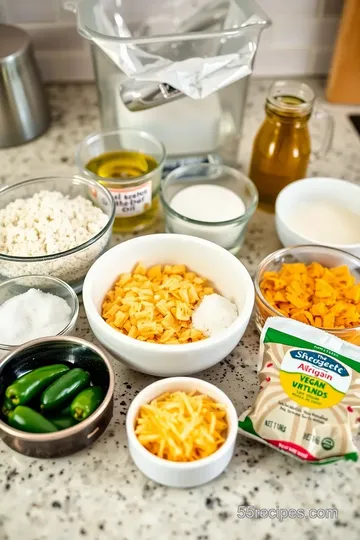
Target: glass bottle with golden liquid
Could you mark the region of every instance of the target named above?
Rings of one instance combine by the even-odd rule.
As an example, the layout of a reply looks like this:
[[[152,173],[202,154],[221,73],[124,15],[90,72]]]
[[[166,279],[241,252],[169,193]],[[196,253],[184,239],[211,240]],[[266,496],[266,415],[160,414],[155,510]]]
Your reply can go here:
[[[128,128],[102,132],[89,135],[80,145],[77,152],[76,160],[81,172],[85,177],[89,177],[104,185],[112,193],[115,203],[115,217],[113,229],[114,233],[126,233],[140,231],[152,225],[157,217],[159,206],[159,190],[166,153],[162,143],[146,132]]]
[[[254,140],[249,176],[256,186],[259,192],[259,207],[270,212],[274,212],[275,202],[278,194],[285,186],[294,181],[305,177],[311,153],[311,145],[308,122],[312,114],[315,97],[314,93],[310,87],[302,83],[287,81],[278,81],[271,86],[265,104],[266,117]],[[316,110],[316,119],[324,121],[324,135],[321,147],[316,153],[325,156],[331,145],[333,134],[333,119],[326,111]]]

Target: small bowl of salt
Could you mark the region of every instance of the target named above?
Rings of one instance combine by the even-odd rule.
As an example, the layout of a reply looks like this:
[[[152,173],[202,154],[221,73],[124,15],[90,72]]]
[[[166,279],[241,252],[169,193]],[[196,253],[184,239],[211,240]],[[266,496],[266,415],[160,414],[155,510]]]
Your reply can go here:
[[[34,339],[45,337],[69,334],[74,328],[78,317],[79,309],[79,302],[75,291],[66,283],[60,279],[48,276],[38,276],[23,276],[8,280],[0,284],[0,357],[16,347]]]
[[[172,233],[185,234],[202,238],[213,242],[235,254],[239,251],[244,241],[248,223],[256,209],[258,202],[258,192],[252,181],[237,169],[221,164],[196,164],[180,167],[172,171],[162,182],[160,195],[165,217],[166,233]]]

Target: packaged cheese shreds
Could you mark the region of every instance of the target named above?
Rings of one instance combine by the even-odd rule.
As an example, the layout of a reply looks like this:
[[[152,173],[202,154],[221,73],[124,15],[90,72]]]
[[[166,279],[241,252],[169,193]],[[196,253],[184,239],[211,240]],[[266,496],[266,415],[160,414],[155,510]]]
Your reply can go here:
[[[252,407],[239,418],[239,432],[260,441],[282,452],[303,461],[315,464],[323,464],[343,459],[357,461],[358,451],[353,440],[360,425],[360,347],[353,345],[323,331],[297,321],[278,317],[268,318],[261,334],[258,371],[260,386],[259,393]]]

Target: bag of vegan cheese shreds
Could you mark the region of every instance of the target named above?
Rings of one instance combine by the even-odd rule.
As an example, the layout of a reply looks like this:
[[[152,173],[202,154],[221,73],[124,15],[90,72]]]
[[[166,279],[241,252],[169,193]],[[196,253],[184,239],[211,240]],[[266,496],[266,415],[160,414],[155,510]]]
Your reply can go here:
[[[290,319],[276,317],[268,318],[261,334],[258,371],[260,383],[260,390],[253,406],[239,417],[239,432],[260,441],[284,453],[300,460],[315,464],[324,464],[343,459],[357,461],[358,451],[353,441],[360,425],[360,347],[350,344],[324,331]]]

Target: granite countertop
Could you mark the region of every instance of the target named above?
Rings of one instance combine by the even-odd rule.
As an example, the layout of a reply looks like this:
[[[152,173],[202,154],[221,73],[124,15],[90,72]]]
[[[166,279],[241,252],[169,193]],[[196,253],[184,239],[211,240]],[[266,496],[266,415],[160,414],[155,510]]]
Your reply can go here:
[[[49,540],[101,539],[118,540],[145,540],[173,538],[203,540],[221,539],[242,540],[251,537],[257,540],[281,540],[285,537],[308,540],[334,540],[343,536],[350,540],[360,538],[360,493],[359,482],[360,464],[343,462],[325,467],[312,467],[300,464],[258,443],[239,436],[235,455],[226,472],[210,484],[191,490],[169,489],[155,484],[140,473],[129,458],[124,423],[127,409],[136,392],[155,379],[129,370],[114,360],[116,375],[115,409],[113,420],[104,435],[89,449],[67,458],[52,460],[38,460],[25,457],[11,450],[0,441],[0,540]],[[74,172],[74,148],[85,136],[99,127],[95,87],[90,85],[49,86],[49,91],[53,112],[53,124],[44,136],[24,146],[0,151],[0,184],[6,184],[28,178],[50,174],[64,175]],[[259,336],[252,321],[242,340],[232,354],[212,369],[198,375],[217,385],[227,393],[240,413],[252,403],[257,388],[256,369]],[[338,177],[360,183],[360,140],[346,117],[349,112],[360,112],[360,107],[327,106],[335,118],[335,136],[333,148],[325,160],[313,162],[309,170],[312,175]],[[257,212],[252,221],[245,244],[239,257],[253,275],[257,265],[263,257],[280,246],[276,236],[273,216]],[[337,508],[339,517],[331,519],[239,519],[237,515],[238,505],[251,505],[261,508]],[[241,161],[246,171],[252,139],[263,117],[263,105],[269,81],[254,80],[250,86],[241,151]],[[82,308],[75,334],[94,342]],[[321,97],[322,91],[321,82],[313,79],[310,83]],[[114,243],[121,241],[122,237],[114,237]],[[160,222],[154,230],[163,230]]]

